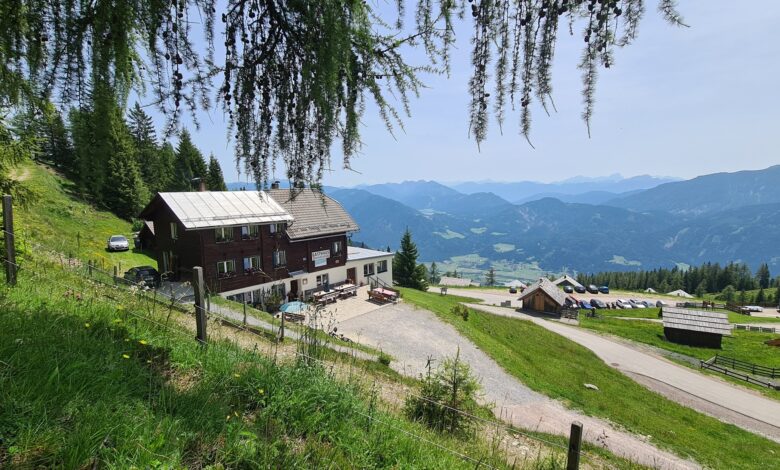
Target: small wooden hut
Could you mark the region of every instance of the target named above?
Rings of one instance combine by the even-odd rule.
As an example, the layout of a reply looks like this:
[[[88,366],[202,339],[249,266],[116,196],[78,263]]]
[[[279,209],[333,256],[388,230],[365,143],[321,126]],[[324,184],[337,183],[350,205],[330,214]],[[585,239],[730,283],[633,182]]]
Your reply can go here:
[[[722,336],[731,336],[731,327],[726,314],[673,307],[663,307],[662,311],[664,334],[667,340],[675,343],[693,346],[715,348],[721,348]]]
[[[518,299],[522,301],[523,309],[539,312],[559,314],[564,306],[572,301],[567,302],[568,296],[551,281],[545,278],[540,278],[539,281],[529,286]]]

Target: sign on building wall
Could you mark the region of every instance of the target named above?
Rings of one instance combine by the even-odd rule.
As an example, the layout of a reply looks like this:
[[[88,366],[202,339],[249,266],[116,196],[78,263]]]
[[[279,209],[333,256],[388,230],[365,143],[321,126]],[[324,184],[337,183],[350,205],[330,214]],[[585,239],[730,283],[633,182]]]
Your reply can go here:
[[[330,256],[330,250],[321,250],[319,251],[312,252],[312,258],[315,267],[321,267],[327,265],[327,261]]]

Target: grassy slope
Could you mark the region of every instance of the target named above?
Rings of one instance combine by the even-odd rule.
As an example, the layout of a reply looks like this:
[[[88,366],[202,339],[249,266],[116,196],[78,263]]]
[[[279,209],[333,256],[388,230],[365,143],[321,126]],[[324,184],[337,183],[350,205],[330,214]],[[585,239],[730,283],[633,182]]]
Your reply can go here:
[[[96,260],[98,265],[110,271],[116,264],[120,269],[120,273],[133,266],[144,265],[156,266],[156,260],[148,254],[134,251],[108,253],[105,248],[107,239],[112,235],[125,235],[132,242],[131,224],[106,211],[100,210],[75,196],[75,186],[72,182],[44,166],[28,163],[19,172],[27,175],[24,181],[26,185],[36,192],[38,199],[29,207],[16,208],[15,215],[19,244],[27,243],[27,249],[33,249],[35,243],[54,249],[63,254],[84,260]]]
[[[651,436],[653,442],[682,456],[688,456],[705,465],[716,468],[757,468],[780,467],[780,445],[672,402],[645,388],[605,364],[589,350],[530,322],[472,311],[467,322],[449,313],[452,306],[465,299],[454,296],[443,296],[404,289],[403,294],[405,300],[436,313],[439,317],[451,324],[490,356],[506,370],[533,389],[564,402],[571,407],[592,415],[606,418],[638,434]],[[595,392],[582,387],[583,382],[599,385],[600,391]]]
[[[198,347],[190,332],[176,327],[171,331],[135,317],[149,315],[146,304],[121,291],[96,287],[69,273],[50,266],[50,279],[28,279],[29,271],[23,271],[17,288],[0,287],[0,418],[0,468],[90,468],[96,466],[111,468],[171,468],[212,466],[232,468],[414,467],[439,468],[474,468],[471,464],[405,433],[415,433],[439,445],[480,456],[488,454],[487,443],[478,439],[461,440],[435,434],[390,412],[375,410],[372,415],[389,424],[368,424],[369,403],[358,384],[339,383],[321,368],[279,364],[228,342],[213,340],[207,348]],[[83,300],[75,299],[60,282],[85,295]],[[487,457],[489,464],[502,467],[500,459]]]

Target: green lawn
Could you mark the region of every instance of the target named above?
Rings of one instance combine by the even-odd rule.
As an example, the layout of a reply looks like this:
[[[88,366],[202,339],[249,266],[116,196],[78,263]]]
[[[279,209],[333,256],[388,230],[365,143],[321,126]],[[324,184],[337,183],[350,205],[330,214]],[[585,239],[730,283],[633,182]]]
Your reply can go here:
[[[654,319],[658,319],[659,308],[652,307],[654,308],[632,309],[599,309],[596,313],[600,316],[609,318],[614,317],[639,318]],[[581,316],[585,316],[585,312],[581,310]]]
[[[650,435],[652,442],[681,456],[689,457],[708,467],[728,469],[760,469],[780,467],[780,444],[745,431],[735,426],[726,424],[668,400],[648,390],[604,363],[589,350],[531,322],[488,314],[472,310],[467,321],[450,313],[452,306],[467,299],[403,289],[403,296],[406,301],[431,311],[449,323],[489,355],[508,372],[533,389],[560,400],[575,409],[580,409],[588,414],[605,418],[637,434]],[[582,383],[594,383],[600,388],[598,392],[583,388]]]
[[[156,261],[149,253],[139,252],[132,249],[126,252],[109,252],[105,250],[107,239],[112,235],[125,235],[132,245],[132,228],[130,222],[123,220],[80,199],[77,195],[74,183],[43,166],[29,162],[17,171],[26,175],[24,183],[35,192],[37,199],[27,207],[15,207],[15,228],[17,235],[17,241],[21,249],[36,250],[35,244],[42,245],[61,254],[82,260],[96,260],[97,266],[110,271],[117,265],[121,274],[131,266],[148,265],[156,267]]]
[[[769,367],[780,367],[780,348],[769,346],[763,342],[779,337],[775,334],[733,330],[733,337],[723,337],[721,349],[704,348],[681,345],[669,342],[665,338],[663,332],[663,325],[659,323],[608,318],[588,318],[581,314],[580,319],[580,326],[586,328],[611,334],[635,341],[704,360],[711,358],[716,354]]]

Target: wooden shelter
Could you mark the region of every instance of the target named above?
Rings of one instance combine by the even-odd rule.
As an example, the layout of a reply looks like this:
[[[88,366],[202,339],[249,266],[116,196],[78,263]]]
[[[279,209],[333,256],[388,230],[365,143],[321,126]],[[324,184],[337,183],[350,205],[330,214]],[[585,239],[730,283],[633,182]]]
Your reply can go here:
[[[663,307],[662,312],[665,339],[675,343],[693,346],[715,348],[721,348],[722,336],[731,336],[731,327],[726,314],[673,307]]]
[[[522,301],[523,309],[540,312],[559,314],[563,307],[572,302],[572,300],[566,301],[571,298],[561,290],[551,281],[545,278],[540,278],[539,281],[529,286],[518,299]]]

